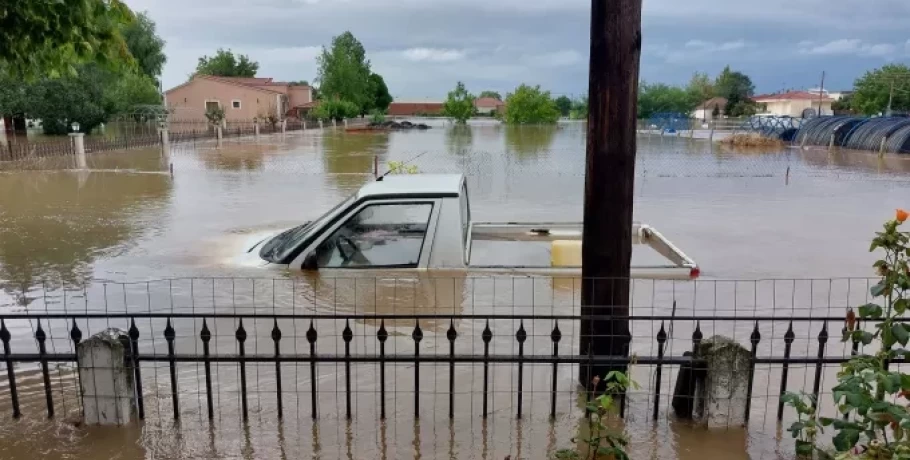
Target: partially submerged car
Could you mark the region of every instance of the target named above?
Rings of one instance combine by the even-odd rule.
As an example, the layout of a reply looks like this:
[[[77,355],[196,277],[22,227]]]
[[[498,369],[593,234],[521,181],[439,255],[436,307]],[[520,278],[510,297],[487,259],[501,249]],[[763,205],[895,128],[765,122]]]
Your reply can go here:
[[[458,270],[575,276],[581,274],[582,223],[500,223],[472,221],[467,184],[463,175],[414,174],[410,175],[391,175],[370,183],[317,219],[261,241],[248,250],[251,254],[255,252],[268,264],[303,270]],[[689,279],[700,275],[696,263],[653,228],[645,224],[634,223],[632,278]],[[637,263],[634,255],[640,246],[651,251],[651,262]]]

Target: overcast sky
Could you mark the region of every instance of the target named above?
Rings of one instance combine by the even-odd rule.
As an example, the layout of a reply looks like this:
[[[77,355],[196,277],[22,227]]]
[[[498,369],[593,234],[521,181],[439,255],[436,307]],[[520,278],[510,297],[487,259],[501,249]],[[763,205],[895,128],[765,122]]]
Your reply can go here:
[[[136,11],[148,11],[166,42],[167,63],[162,77],[165,89],[182,83],[194,69],[198,58],[221,47],[244,53],[260,63],[259,75],[282,80],[313,80],[316,75],[315,57],[333,36],[349,29],[364,45],[375,72],[382,74],[397,100],[439,100],[461,79],[475,93],[488,88],[506,93],[520,83],[539,84],[556,94],[578,95],[586,91],[590,2],[586,0],[125,0]],[[650,82],[685,83],[696,70],[715,74],[727,64],[751,76],[759,92],[818,86],[822,70],[827,71],[826,88],[848,90],[855,78],[867,70],[892,62],[910,63],[910,0],[644,0],[641,78]]]

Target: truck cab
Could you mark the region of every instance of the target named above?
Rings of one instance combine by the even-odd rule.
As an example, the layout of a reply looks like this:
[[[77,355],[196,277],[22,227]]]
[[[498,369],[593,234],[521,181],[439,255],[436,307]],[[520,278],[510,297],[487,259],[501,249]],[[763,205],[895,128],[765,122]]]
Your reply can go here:
[[[368,184],[316,220],[288,230],[259,243],[251,249],[267,262],[303,270],[462,270],[535,274],[580,274],[582,223],[507,223],[473,222],[467,185],[463,175],[414,174],[410,175],[390,175]],[[699,275],[697,265],[653,228],[636,222],[633,231],[633,243],[647,245],[666,261],[639,266],[633,265],[632,277],[651,278],[691,278]],[[510,251],[514,251],[516,242],[540,256],[534,263],[511,264],[490,259],[490,254],[495,254],[497,245],[510,244]]]

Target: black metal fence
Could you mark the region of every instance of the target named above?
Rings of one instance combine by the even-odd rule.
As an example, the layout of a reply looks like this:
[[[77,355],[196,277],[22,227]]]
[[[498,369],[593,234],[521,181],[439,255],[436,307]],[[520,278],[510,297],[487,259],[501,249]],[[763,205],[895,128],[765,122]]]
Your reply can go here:
[[[127,360],[135,381],[137,414],[149,426],[168,434],[179,419],[181,436],[207,436],[195,426],[216,426],[218,434],[240,424],[268,441],[258,448],[270,450],[276,424],[288,430],[319,430],[319,440],[296,447],[303,452],[336,444],[364,456],[376,454],[375,439],[404,456],[412,442],[467,443],[483,438],[496,458],[511,454],[565,446],[577,433],[589,392],[583,386],[602,365],[628,365],[632,379],[640,384],[621,399],[622,422],[642,457],[675,458],[679,454],[661,453],[664,446],[636,436],[654,432],[688,442],[705,435],[691,434],[676,414],[676,406],[691,406],[691,399],[673,397],[678,382],[691,384],[692,373],[680,370],[701,365],[697,344],[718,335],[731,338],[749,351],[748,367],[729,371],[748,376],[749,394],[734,396],[748,405],[749,451],[757,457],[790,450],[777,431],[795,415],[779,401],[784,390],[819,394],[821,416],[838,414],[830,395],[840,363],[863,351],[863,344],[840,341],[846,308],[870,302],[868,290],[875,280],[862,279],[734,281],[675,281],[633,280],[628,336],[614,337],[582,330],[579,278],[459,277],[238,279],[234,278],[193,278],[130,283],[94,283],[74,289],[50,284],[13,294],[0,292],[0,375],[0,418],[60,419],[81,414],[80,373],[74,363],[77,343],[109,328],[118,328],[129,338]],[[630,356],[601,356],[578,349],[581,338],[628,342]],[[436,430],[448,426],[454,441],[441,440]]]

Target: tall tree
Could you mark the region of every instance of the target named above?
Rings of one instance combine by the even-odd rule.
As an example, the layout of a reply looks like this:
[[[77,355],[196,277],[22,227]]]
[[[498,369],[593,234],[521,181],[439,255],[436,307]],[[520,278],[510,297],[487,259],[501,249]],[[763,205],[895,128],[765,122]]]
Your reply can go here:
[[[892,110],[910,110],[910,68],[902,64],[889,64],[877,69],[866,72],[863,76],[857,79],[854,84],[854,93],[850,102],[852,109],[857,112],[868,115],[886,113],[890,99]]]
[[[572,100],[566,96],[563,95],[555,99],[555,104],[560,113],[561,116],[565,117],[569,117],[572,107]]]
[[[716,78],[714,86],[714,95],[728,99],[726,112],[732,116],[739,116],[754,113],[755,109],[755,104],[750,100],[754,93],[754,86],[750,78],[746,75],[740,72],[731,70],[727,65],[720,74]]]
[[[444,116],[453,118],[458,124],[464,124],[475,112],[475,99],[474,95],[468,92],[463,82],[459,81],[454,90],[448,93],[447,98],[443,105],[443,112]]]
[[[696,106],[703,103],[712,97],[714,93],[714,84],[706,72],[695,72],[686,87],[686,91],[693,105]]]
[[[374,73],[370,74],[371,93],[372,95],[369,109],[379,111],[385,113],[393,100],[392,96],[390,94],[382,76]]]
[[[650,118],[654,113],[665,112],[681,113],[687,116],[695,106],[695,102],[690,97],[688,92],[684,89],[680,87],[667,85],[662,83],[650,84],[643,81],[639,86],[638,103],[638,118]]]
[[[123,27],[121,32],[130,53],[135,60],[139,70],[145,75],[157,81],[161,74],[163,66],[166,62],[166,57],[163,50],[165,43],[156,33],[156,23],[143,11],[137,15],[135,20]]]
[[[360,113],[364,113],[370,106],[372,99],[370,62],[366,59],[364,46],[347,30],[342,34],[333,38],[330,49],[323,48],[322,53],[317,59],[319,67],[317,77],[320,87],[321,96],[325,99],[337,99],[352,102],[357,106]]]
[[[560,112],[548,91],[542,91],[538,85],[533,87],[523,84],[507,95],[505,103],[504,121],[509,124],[538,123],[554,123],[558,120]]]
[[[3,0],[0,5],[0,72],[19,78],[33,78],[45,75],[54,76],[73,73],[79,63],[89,61],[115,65],[130,61],[129,53],[120,32],[120,28],[133,20],[133,12],[120,0],[83,0],[27,1]]]
[[[495,91],[489,90],[485,90],[480,93],[479,98],[493,98],[501,101],[502,97],[500,93]]]
[[[258,62],[253,61],[246,55],[235,55],[230,49],[226,50],[219,48],[213,57],[203,56],[199,58],[195,74],[229,77],[255,77],[259,67]]]

